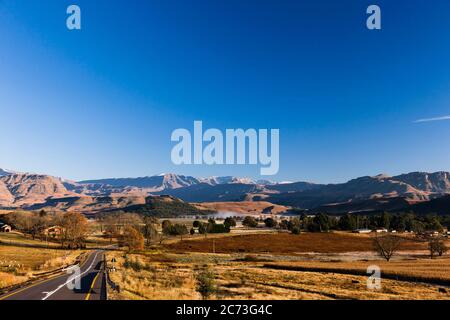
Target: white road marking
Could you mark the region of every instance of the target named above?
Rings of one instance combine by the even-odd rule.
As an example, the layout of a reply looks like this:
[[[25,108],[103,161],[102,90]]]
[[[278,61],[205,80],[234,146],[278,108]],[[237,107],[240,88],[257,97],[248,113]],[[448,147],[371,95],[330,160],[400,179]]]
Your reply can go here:
[[[96,260],[98,253],[97,251],[96,253],[93,260],[88,268],[82,273],[76,277],[75,278],[71,278],[63,284],[59,286],[54,290],[50,292],[43,292],[43,294],[46,294],[44,298],[42,298],[42,300],[46,300],[51,296],[69,283],[73,281],[73,280],[82,276],[91,270]]]

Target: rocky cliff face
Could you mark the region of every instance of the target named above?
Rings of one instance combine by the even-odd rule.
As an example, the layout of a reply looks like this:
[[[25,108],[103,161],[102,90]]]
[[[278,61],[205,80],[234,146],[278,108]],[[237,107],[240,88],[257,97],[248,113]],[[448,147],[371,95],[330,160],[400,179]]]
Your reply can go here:
[[[439,193],[450,193],[450,172],[439,172],[432,173],[418,172],[414,172],[393,177],[392,179],[403,182],[417,189],[428,192]]]
[[[56,197],[62,197],[74,195],[66,189],[60,179],[46,175],[28,174],[10,174],[0,177],[0,200],[3,206],[19,206],[45,202],[47,198]]]

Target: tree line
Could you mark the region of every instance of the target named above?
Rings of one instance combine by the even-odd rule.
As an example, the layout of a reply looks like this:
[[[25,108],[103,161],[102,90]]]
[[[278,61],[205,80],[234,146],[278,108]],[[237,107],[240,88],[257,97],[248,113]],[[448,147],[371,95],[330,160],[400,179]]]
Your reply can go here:
[[[60,243],[62,247],[73,248],[85,248],[85,240],[88,233],[88,222],[84,215],[75,212],[63,213],[48,213],[43,210],[37,212],[18,211],[3,216],[3,220],[17,230],[25,234],[30,236],[33,240],[37,238],[42,241],[44,240],[58,242]],[[55,232],[50,233],[48,229],[55,226]]]
[[[395,230],[401,233],[405,231],[419,233],[426,231],[436,231],[441,232],[450,226],[450,216],[442,216],[434,215],[418,216],[412,213],[392,214],[385,212],[377,215],[360,215],[346,214],[340,217],[332,216],[322,213],[312,216],[304,214],[288,219],[284,219],[278,221],[271,217],[263,219],[258,219],[251,216],[247,216],[243,219],[242,224],[247,227],[253,228],[257,227],[259,222],[263,222],[266,227],[271,228],[276,228],[284,230],[288,230],[295,234],[299,234],[302,230],[310,232],[327,232],[332,230],[353,231],[360,228],[373,230],[380,229]]]

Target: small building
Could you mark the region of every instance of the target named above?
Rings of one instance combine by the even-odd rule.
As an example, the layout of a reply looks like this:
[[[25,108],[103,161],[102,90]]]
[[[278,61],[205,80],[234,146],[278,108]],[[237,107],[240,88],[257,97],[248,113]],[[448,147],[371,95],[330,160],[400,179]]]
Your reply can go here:
[[[47,228],[46,228],[43,233],[45,235],[52,238],[56,238],[62,234],[63,228],[59,226],[52,226]]]
[[[12,230],[11,226],[7,225],[8,224],[2,223],[0,221],[0,232],[4,233],[8,233],[12,231]]]
[[[433,237],[437,237],[441,234],[437,231],[433,230],[428,230],[424,232],[423,233],[424,236]]]
[[[354,232],[352,233],[359,233],[363,234],[366,233],[370,233],[373,231],[370,229],[357,229],[352,231]]]

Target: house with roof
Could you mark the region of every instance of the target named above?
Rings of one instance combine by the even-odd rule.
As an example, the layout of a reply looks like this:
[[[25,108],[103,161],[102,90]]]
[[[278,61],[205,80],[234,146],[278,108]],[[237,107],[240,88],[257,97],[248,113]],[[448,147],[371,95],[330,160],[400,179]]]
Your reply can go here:
[[[12,231],[12,230],[11,226],[6,224],[2,222],[0,222],[0,232],[4,233],[8,233]]]

